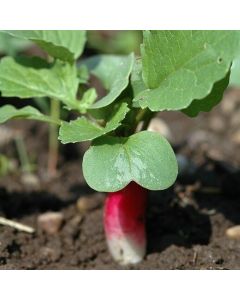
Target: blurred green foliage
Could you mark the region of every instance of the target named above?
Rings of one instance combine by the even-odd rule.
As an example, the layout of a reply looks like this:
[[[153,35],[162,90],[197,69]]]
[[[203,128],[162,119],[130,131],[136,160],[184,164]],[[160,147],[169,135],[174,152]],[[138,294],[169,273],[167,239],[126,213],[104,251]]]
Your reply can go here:
[[[32,44],[30,41],[17,38],[10,36],[10,35],[3,32],[0,32],[0,54],[3,55],[9,55],[14,56],[18,53],[30,47]]]
[[[13,168],[11,161],[7,158],[8,157],[2,154],[0,154],[0,176],[4,176],[8,174]]]
[[[135,30],[128,30],[124,31],[88,31],[88,47],[96,50],[101,53],[110,54],[128,54],[133,52],[137,55],[141,54],[140,53],[140,45],[142,42],[142,32]]]

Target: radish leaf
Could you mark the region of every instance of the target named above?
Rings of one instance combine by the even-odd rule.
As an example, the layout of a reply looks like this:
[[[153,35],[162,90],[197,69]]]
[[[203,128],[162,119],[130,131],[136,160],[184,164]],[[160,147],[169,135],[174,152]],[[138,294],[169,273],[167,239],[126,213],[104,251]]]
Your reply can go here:
[[[54,120],[49,117],[44,115],[35,108],[30,106],[27,106],[23,108],[19,109],[18,109],[11,105],[5,105],[0,108],[0,123],[3,123],[11,119],[18,118],[30,119],[35,120],[46,122],[54,123],[59,124],[60,121]]]
[[[59,134],[59,138],[63,144],[70,143],[85,141],[94,139],[105,134],[114,130],[121,125],[121,121],[125,118],[126,115],[129,110],[126,103],[122,103],[118,109],[113,112],[110,118],[107,122],[105,127],[100,126],[95,123],[91,122],[84,117],[82,117],[70,122],[63,122],[60,128]]]
[[[134,60],[134,56],[135,55],[131,54],[127,56],[107,55],[100,55],[92,57],[83,61],[82,64],[87,66],[91,74],[95,76],[100,79],[105,89],[108,90],[108,94],[99,100],[91,106],[91,109],[96,109],[104,107],[110,104],[115,101],[122,92],[127,86],[129,81],[129,76],[131,72],[133,65]]]
[[[58,61],[50,68],[34,68],[25,64],[21,64],[10,57],[6,57],[1,60],[0,65],[0,89],[2,96],[9,97],[29,98],[36,97],[50,97],[61,101],[70,109],[77,109],[79,105],[76,96],[78,85],[77,70],[75,66]],[[27,61],[26,57],[25,61]]]
[[[230,67],[232,61],[240,51],[240,31],[145,31],[142,49],[143,79],[148,89],[138,94],[134,99],[142,108],[149,107],[152,111],[175,110],[183,109],[188,107],[194,99],[202,99],[208,95],[211,91],[214,83],[225,77]]]
[[[189,107],[183,110],[182,111],[186,114],[191,117],[193,117],[197,116],[199,112],[208,112],[222,100],[223,96],[223,94],[229,83],[229,81],[230,71],[223,79],[215,83],[212,90],[210,94],[203,99],[195,100],[191,103]]]

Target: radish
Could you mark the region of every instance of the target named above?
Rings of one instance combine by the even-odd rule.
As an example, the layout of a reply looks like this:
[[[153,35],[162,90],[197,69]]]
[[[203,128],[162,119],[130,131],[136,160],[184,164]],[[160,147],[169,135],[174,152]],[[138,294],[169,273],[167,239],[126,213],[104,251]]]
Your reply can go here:
[[[104,214],[104,225],[108,247],[113,258],[120,264],[124,265],[137,263],[141,261],[145,255],[146,251],[145,215],[147,195],[147,190],[134,182],[132,182],[120,191],[108,193],[106,200]]]

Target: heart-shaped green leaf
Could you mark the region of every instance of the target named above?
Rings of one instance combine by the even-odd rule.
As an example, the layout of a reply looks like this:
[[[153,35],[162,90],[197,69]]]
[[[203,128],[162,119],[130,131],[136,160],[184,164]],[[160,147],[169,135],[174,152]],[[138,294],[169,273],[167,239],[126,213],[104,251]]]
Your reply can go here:
[[[11,105],[5,105],[0,108],[0,123],[3,123],[11,119],[18,118],[30,119],[35,120],[46,122],[55,123],[60,125],[60,121],[51,119],[50,117],[44,115],[35,108],[30,106],[27,106],[20,109],[18,109]]]
[[[82,64],[86,65],[91,73],[92,74],[99,78],[102,83],[104,87],[108,92],[108,94],[99,100],[91,106],[91,109],[96,109],[100,108],[105,107],[115,101],[122,92],[127,86],[129,81],[129,76],[131,72],[133,65],[134,60],[134,56],[135,55],[131,54],[127,56],[107,55],[98,55],[90,58],[83,61]]]
[[[54,57],[62,60],[71,62],[75,59],[79,57],[83,51],[86,40],[86,32],[79,30],[14,30],[10,31],[4,31],[16,37],[30,40],[36,43],[44,50]]]
[[[91,122],[84,117],[82,117],[70,122],[62,122],[59,133],[59,138],[63,144],[70,143],[80,142],[94,139],[114,130],[121,125],[121,122],[125,117],[130,108],[127,107],[127,103],[123,103],[113,111],[105,127],[100,126],[95,123]]]
[[[240,31],[145,31],[142,49],[143,79],[148,89],[138,94],[134,101],[137,101],[142,108],[149,107],[152,111],[175,110],[183,109],[189,106],[194,99],[202,99],[208,95],[211,91],[214,83],[225,77],[230,67],[232,60],[236,57],[240,50]]]
[[[186,114],[191,117],[195,117],[196,116],[201,112],[208,112],[222,100],[223,96],[223,94],[229,83],[229,79],[230,73],[229,71],[228,73],[223,79],[218,82],[215,83],[212,90],[210,94],[203,99],[198,100],[194,100],[190,105],[190,106],[183,110],[182,111]]]
[[[31,59],[29,64],[30,66],[27,65],[27,57],[24,61],[24,65],[19,63],[10,57],[4,57],[0,63],[0,89],[2,96],[9,97],[29,98],[36,97],[50,97],[63,102],[68,108],[73,109],[78,108],[78,102],[76,99],[76,95],[78,87],[77,68],[73,65],[57,61],[52,68],[35,68],[31,67],[33,60]]]
[[[167,188],[173,184],[176,178],[178,169],[176,159],[173,151],[167,140],[155,132],[142,131],[126,138],[122,137],[121,138],[106,136],[100,138],[94,141],[92,145],[85,154],[83,160],[83,174],[89,186],[98,191],[111,192],[120,190],[126,186],[129,182],[134,181],[140,185],[150,190],[162,190]]]

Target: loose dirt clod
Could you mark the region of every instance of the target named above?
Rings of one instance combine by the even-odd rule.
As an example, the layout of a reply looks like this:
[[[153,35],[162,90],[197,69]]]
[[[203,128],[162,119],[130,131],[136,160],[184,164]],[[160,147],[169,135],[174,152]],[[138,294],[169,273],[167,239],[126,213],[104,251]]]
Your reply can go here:
[[[60,249],[53,249],[49,247],[42,247],[39,252],[40,259],[42,263],[46,263],[53,262],[57,261],[60,257],[61,254]]]
[[[233,142],[239,145],[240,145],[240,130],[237,131],[233,134],[231,138],[232,138]]]
[[[38,227],[48,234],[54,234],[58,232],[63,222],[63,214],[59,212],[49,212],[39,215],[37,222],[38,222]]]
[[[226,230],[226,234],[228,238],[233,239],[240,240],[240,225],[235,226],[231,227]]]

